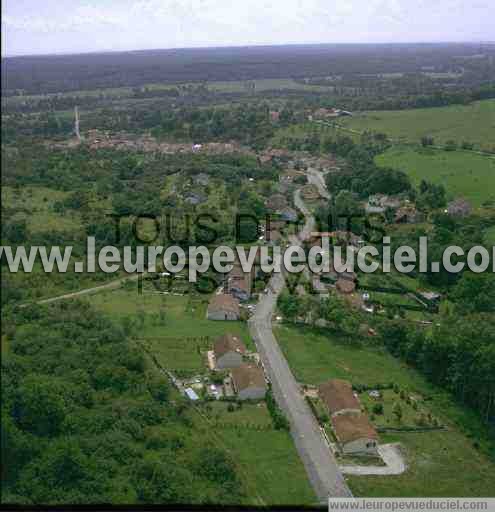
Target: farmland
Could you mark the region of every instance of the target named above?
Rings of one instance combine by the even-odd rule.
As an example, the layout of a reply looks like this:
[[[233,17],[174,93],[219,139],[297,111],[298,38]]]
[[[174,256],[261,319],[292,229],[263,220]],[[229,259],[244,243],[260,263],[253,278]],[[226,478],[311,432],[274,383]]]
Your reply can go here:
[[[391,167],[405,171],[416,185],[424,180],[443,185],[446,189],[448,198],[463,197],[479,208],[485,201],[495,200],[495,158],[480,155],[467,152],[455,151],[446,151],[405,146],[396,146],[375,158],[378,165]]]
[[[394,140],[400,140],[404,142],[419,142],[422,136],[432,136],[436,144],[443,144],[449,140],[454,140],[459,144],[465,141],[470,142],[480,149],[492,149],[495,143],[493,135],[495,128],[495,99],[479,101],[468,105],[454,105],[443,107],[394,111],[371,111],[359,113],[355,117],[343,119],[342,124],[346,127],[362,131],[366,130],[385,133]]]

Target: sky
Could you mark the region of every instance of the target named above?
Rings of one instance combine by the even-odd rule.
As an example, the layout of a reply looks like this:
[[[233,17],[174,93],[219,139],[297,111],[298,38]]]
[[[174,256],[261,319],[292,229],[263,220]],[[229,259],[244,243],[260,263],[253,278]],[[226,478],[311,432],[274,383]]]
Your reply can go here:
[[[2,55],[68,53],[171,48],[273,44],[416,42],[438,42],[459,41],[474,42],[495,40],[495,0],[2,0]]]

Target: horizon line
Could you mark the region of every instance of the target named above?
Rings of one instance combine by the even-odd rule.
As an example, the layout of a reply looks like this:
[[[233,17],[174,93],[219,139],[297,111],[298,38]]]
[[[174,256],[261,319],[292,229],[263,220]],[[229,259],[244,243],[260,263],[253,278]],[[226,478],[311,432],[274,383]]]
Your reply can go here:
[[[29,53],[7,54],[1,56],[2,59],[18,58],[41,57],[76,56],[106,54],[127,53],[134,53],[158,51],[210,50],[217,49],[221,49],[264,48],[274,48],[292,46],[353,46],[372,46],[395,45],[399,46],[412,45],[444,45],[448,44],[481,45],[495,45],[495,41],[485,40],[465,40],[423,41],[398,42],[333,42],[311,43],[286,43],[274,44],[260,43],[237,45],[224,45],[202,46],[154,48],[139,49],[117,50],[112,49],[92,50],[80,52],[65,51],[46,53]]]

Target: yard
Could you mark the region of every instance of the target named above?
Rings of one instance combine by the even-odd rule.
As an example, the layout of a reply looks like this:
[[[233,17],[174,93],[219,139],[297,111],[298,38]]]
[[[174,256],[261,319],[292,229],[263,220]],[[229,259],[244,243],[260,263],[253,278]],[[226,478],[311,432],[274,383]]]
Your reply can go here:
[[[305,505],[314,504],[315,498],[304,468],[296,452],[292,439],[287,431],[273,429],[271,418],[264,402],[257,404],[244,404],[229,411],[227,402],[210,402],[196,411],[190,411],[192,426],[179,434],[187,433],[187,441],[184,451],[185,455],[210,443],[218,444],[227,449],[240,472],[247,497],[244,505]],[[136,289],[119,289],[111,292],[98,294],[88,298],[94,306],[108,313],[117,320],[127,317],[144,320],[139,330],[139,339],[150,347],[162,366],[190,375],[198,373],[206,368],[197,349],[204,350],[213,343],[214,338],[226,332],[231,332],[240,336],[249,349],[254,348],[245,324],[238,322],[218,322],[207,320],[205,316],[207,296],[195,297],[191,302],[187,296],[163,295],[148,293],[139,295]],[[160,310],[165,311],[164,323],[160,324]]]
[[[275,334],[292,370],[299,381],[310,384],[318,384],[330,378],[340,378],[350,380],[353,384],[369,385],[393,383],[410,394],[425,399],[424,409],[447,426],[448,430],[418,433],[389,433],[380,435],[381,443],[400,442],[405,449],[409,468],[402,476],[367,476],[347,477],[354,495],[359,496],[492,496],[495,477],[495,462],[484,454],[493,449],[487,430],[473,413],[455,404],[448,395],[428,384],[415,370],[408,367],[382,349],[365,346],[354,346],[344,343],[322,331],[282,325],[275,330]],[[377,422],[385,421],[385,425],[392,426],[388,411],[396,400],[394,396],[386,394],[385,413]],[[412,412],[404,405],[403,423],[413,421]]]
[[[394,391],[393,389],[380,390],[380,398],[375,398],[371,396],[369,390],[359,394],[361,404],[367,413],[371,421],[375,427],[388,428],[395,428],[442,427],[441,422],[434,417],[420,395],[411,393],[406,389],[399,390],[397,387]],[[397,404],[400,408],[400,419],[394,411]]]
[[[401,476],[348,476],[347,480],[354,494],[358,496],[420,497],[474,497],[494,495],[493,483],[495,479],[495,464],[473,447],[474,442],[455,430],[420,433],[380,434],[381,443],[400,442],[405,451],[405,457],[408,468]]]
[[[228,403],[214,402],[207,405],[210,409],[208,415],[211,420],[218,439],[245,470],[249,488],[254,495],[248,503],[256,502],[254,498],[256,495],[260,500],[258,504],[283,505],[297,505],[314,503],[315,498],[313,492],[308,483],[304,468],[295,451],[292,439],[287,431],[274,429],[270,415],[264,402],[256,404],[244,403],[241,407],[235,406],[234,411],[228,412]]]
[[[206,370],[203,353],[211,348],[216,337],[228,332],[239,335],[248,348],[253,349],[254,345],[248,334],[246,325],[240,322],[227,322],[206,320],[207,295],[197,295],[193,297],[152,293],[149,289],[142,294],[138,293],[137,284],[133,283],[131,289],[119,289],[94,295],[88,298],[94,306],[110,314],[114,318],[120,320],[126,317],[139,321],[137,339],[145,344],[154,354],[162,366],[168,369],[179,371],[181,375],[192,375]]]

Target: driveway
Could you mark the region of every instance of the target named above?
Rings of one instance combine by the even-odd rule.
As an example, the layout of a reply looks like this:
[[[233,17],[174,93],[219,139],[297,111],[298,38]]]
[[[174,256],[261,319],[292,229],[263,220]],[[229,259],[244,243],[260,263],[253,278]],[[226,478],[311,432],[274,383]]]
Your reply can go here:
[[[399,443],[395,443],[391,444],[379,445],[378,451],[386,466],[357,466],[352,465],[344,466],[340,466],[341,472],[345,474],[365,476],[363,475],[398,475],[403,473],[407,468],[403,456],[401,452]]]

